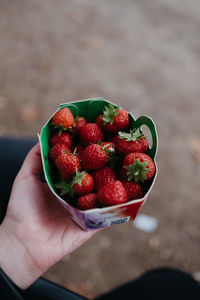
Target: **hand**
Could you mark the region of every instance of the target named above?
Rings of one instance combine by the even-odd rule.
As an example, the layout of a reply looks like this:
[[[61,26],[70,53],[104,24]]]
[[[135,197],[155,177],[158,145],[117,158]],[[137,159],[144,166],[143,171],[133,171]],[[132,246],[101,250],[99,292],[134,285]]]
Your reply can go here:
[[[79,247],[93,235],[95,231],[86,232],[73,222],[67,212],[55,198],[46,183],[40,182],[40,175],[42,168],[39,144],[37,145],[29,152],[26,158],[21,169],[16,178],[13,186],[11,196],[9,202],[6,216],[0,228],[0,265],[4,271],[20,288],[24,289],[31,285],[35,280],[59,260]]]

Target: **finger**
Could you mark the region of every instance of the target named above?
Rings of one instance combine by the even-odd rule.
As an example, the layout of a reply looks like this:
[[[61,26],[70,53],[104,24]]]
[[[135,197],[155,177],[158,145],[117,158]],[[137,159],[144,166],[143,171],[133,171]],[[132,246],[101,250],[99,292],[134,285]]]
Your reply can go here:
[[[19,173],[19,176],[27,177],[28,176],[32,176],[39,177],[40,174],[42,170],[42,166],[40,148],[39,143],[32,148],[26,157],[24,162]]]

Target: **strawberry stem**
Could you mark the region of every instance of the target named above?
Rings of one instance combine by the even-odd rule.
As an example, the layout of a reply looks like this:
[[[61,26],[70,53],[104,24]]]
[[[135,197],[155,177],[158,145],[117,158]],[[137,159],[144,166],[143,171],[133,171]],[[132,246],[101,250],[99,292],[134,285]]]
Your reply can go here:
[[[72,154],[77,156],[77,152],[76,154],[77,151],[77,148],[75,146],[73,153]],[[77,168],[76,169],[77,171]]]

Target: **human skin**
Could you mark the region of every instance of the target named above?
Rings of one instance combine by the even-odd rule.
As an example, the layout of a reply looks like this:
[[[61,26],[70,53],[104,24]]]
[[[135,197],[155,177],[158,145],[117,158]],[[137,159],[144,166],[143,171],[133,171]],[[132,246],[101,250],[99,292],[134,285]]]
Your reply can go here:
[[[84,231],[72,221],[69,215],[52,193],[46,183],[40,182],[40,175],[42,168],[40,149],[39,145],[35,145],[27,156],[14,182],[10,198],[6,215],[4,220],[0,227],[0,265],[3,270],[18,287],[25,289],[30,286],[33,282],[58,261],[68,254],[72,252],[79,247],[94,235],[95,231]]]

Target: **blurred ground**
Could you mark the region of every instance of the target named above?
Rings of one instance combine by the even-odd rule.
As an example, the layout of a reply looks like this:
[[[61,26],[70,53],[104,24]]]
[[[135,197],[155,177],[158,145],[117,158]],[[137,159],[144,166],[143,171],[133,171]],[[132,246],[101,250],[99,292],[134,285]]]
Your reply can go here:
[[[89,297],[101,294],[140,275],[146,270],[160,266],[176,267],[200,277],[200,217],[199,184],[200,170],[199,135],[200,121],[199,115],[200,109],[200,41],[199,37],[200,27],[200,2],[196,0],[152,0],[104,0],[100,1],[84,0],[45,0],[41,1],[21,0],[14,1],[0,0],[0,135],[27,136],[34,137],[41,127],[62,101],[102,96],[121,105],[136,116],[144,114],[151,116],[156,122],[159,134],[159,146],[158,159],[159,175],[148,202],[141,211],[156,218],[160,222],[157,230],[154,234],[145,233],[134,228],[132,224],[113,227],[98,234],[84,246],[49,270],[45,276]]]

